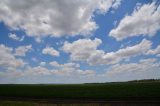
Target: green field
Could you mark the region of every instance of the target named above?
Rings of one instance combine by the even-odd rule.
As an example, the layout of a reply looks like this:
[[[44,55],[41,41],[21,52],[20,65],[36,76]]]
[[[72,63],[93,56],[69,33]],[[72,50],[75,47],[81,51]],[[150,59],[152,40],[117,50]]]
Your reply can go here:
[[[66,99],[64,98],[71,99],[78,99],[82,98],[91,99],[105,99],[120,98],[124,98],[145,97],[150,97],[159,98],[160,96],[160,82],[151,82],[145,83],[147,82],[143,83],[120,83],[92,84],[63,84],[59,85],[51,84],[45,85],[41,84],[37,84],[23,85],[25,84],[21,85],[12,84],[14,85],[8,84],[0,85],[0,97],[25,97],[44,98],[61,98]]]

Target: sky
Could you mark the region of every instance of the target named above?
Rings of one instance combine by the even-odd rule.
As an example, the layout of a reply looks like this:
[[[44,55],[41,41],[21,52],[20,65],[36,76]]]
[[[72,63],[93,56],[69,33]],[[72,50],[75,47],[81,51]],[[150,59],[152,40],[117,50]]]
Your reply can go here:
[[[124,81],[146,79],[160,79],[160,2],[157,0],[1,0],[0,3],[0,84],[8,84],[44,83],[83,83],[106,82]]]

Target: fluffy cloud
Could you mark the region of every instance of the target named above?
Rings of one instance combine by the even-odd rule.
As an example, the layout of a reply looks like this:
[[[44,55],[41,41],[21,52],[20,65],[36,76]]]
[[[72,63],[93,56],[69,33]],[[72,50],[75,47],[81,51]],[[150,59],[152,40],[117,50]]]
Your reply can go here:
[[[20,42],[24,40],[24,36],[21,37],[21,38],[16,35],[17,34],[9,33],[9,38],[14,39],[12,40],[20,41]]]
[[[29,75],[33,76],[46,75],[50,75],[51,74],[50,70],[49,70],[46,68],[41,66],[37,66],[35,67],[27,67],[23,73],[20,75],[24,76],[28,76]]]
[[[79,69],[80,67],[80,65],[76,63],[70,63],[60,64],[55,61],[51,61],[53,62],[48,63],[55,68],[57,68],[51,72],[57,75],[79,75],[88,76],[95,75],[95,71],[91,70],[83,70]]]
[[[42,52],[43,54],[47,54],[53,56],[59,56],[59,52],[53,48],[51,47],[47,47],[43,49]]]
[[[91,56],[88,60],[89,63],[92,64],[114,64],[124,59],[128,59],[134,56],[145,54],[151,47],[152,43],[149,41],[145,39],[143,39],[139,44],[132,46],[120,49],[118,51],[106,53],[102,52],[100,52],[97,54],[95,54],[91,55]]]
[[[91,34],[94,30],[98,28],[98,27],[94,20],[93,19],[94,13],[98,13],[102,14],[107,12],[112,6],[112,4],[116,4],[119,0],[93,0],[95,1],[89,0],[39,0],[2,0],[4,1],[0,1],[0,21],[2,21],[8,26],[14,30],[18,30],[21,29],[25,31],[28,35],[38,37],[51,35],[50,36],[58,37],[67,35],[68,36],[72,36],[81,34],[82,35],[87,35]]]
[[[0,66],[3,70],[3,68],[6,69],[10,69],[8,70],[15,69],[21,67],[22,67],[26,64],[25,63],[23,60],[19,59],[16,58],[13,54],[13,49],[2,44],[0,46]]]
[[[68,63],[60,64],[55,61],[49,63],[51,64],[49,65],[54,66],[49,69],[44,66],[44,64],[40,66],[33,67],[29,66],[26,67],[23,72],[22,72],[14,72],[18,74],[19,73],[19,77],[32,76],[38,76],[42,75],[44,76],[49,75],[64,76],[68,76],[72,77],[77,75],[78,76],[91,76],[95,75],[95,71],[91,70],[82,70],[78,68],[80,68],[79,64],[75,63]],[[9,75],[9,71],[8,73],[2,73],[7,75],[5,76]],[[52,63],[55,63],[59,65],[55,65]],[[46,66],[46,63],[45,64]]]
[[[71,63],[59,64],[58,62],[54,61],[53,61],[49,63],[51,66],[58,68],[79,68],[80,66],[80,65],[75,63]]]
[[[75,41],[71,43],[66,42],[62,48],[66,53],[70,53],[70,56],[71,60],[78,61],[85,61],[89,64],[91,65],[106,64],[114,64],[124,59],[129,59],[131,57],[144,54],[151,48],[152,43],[149,41],[145,39],[143,39],[140,43],[133,46],[128,47],[120,49],[118,51],[106,53],[102,50],[98,50],[97,47],[102,43],[101,40],[96,38],[95,40],[86,39],[82,39]],[[84,45],[86,46],[81,46]]]
[[[65,51],[66,53],[70,53],[71,55],[71,59],[74,60],[82,60],[80,61],[85,60],[88,58],[89,58],[92,53],[96,52],[97,47],[103,42],[99,39],[97,38],[93,40],[89,39],[80,39],[71,43],[65,42],[62,48],[64,52]]]
[[[115,0],[112,6],[112,8],[117,9],[120,5],[122,1],[123,0]]]
[[[128,63],[118,64],[111,66],[107,72],[105,73],[109,76],[120,75],[132,74],[130,75],[134,74],[135,75],[142,73],[143,73],[143,74],[141,75],[145,75],[144,73],[146,72],[149,71],[159,71],[160,67],[160,63],[158,62],[157,61],[157,60],[153,58],[154,59],[150,58],[152,59],[145,59],[138,61],[140,62],[134,63]]]
[[[46,62],[40,62],[40,66],[45,66],[46,64]]]
[[[55,67],[59,67],[60,65],[58,62],[54,61],[53,61],[49,63],[51,66]]]
[[[155,55],[155,53],[158,57],[160,54],[160,45],[158,45],[157,48],[150,50],[145,54],[148,54]]]
[[[137,6],[131,15],[128,15],[123,18],[120,22],[118,26],[110,31],[109,35],[115,38],[117,39],[115,40],[122,40],[129,37],[142,35],[145,36],[151,36],[155,35],[158,30],[160,30],[160,6],[154,2],[150,4],[145,4],[142,6]]]
[[[134,56],[145,54],[151,47],[152,43],[149,41],[145,39],[143,39],[139,44],[132,46],[120,49],[119,50],[114,52],[105,53],[102,51],[98,51],[100,52],[95,53],[92,55],[91,56],[88,60],[88,63],[92,65],[99,64],[114,64],[124,59],[128,59]]]
[[[77,69],[78,71],[79,66],[80,68],[79,64],[74,63],[70,63],[60,64],[55,61],[48,63],[56,69],[51,72],[57,75],[70,75],[72,73],[76,72]]]
[[[31,51],[32,49],[33,51],[32,46],[33,45],[28,45],[26,46],[20,46],[15,49],[15,56],[25,56],[27,52]]]
[[[78,74],[83,75],[91,76],[96,74],[95,71],[91,70],[84,70],[86,71],[81,70],[77,70]]]

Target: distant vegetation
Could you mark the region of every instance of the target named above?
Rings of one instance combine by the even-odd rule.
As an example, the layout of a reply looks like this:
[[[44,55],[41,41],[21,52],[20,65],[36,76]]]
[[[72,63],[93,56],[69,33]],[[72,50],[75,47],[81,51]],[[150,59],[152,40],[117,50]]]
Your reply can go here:
[[[86,84],[103,84],[116,83],[133,83],[131,82],[135,83],[133,82],[138,83],[145,82],[143,83],[147,82],[145,83],[156,82],[160,82],[160,79],[142,79],[140,80],[133,80],[129,81],[117,82],[112,82],[98,83],[83,83]]]
[[[116,83],[88,84],[44,84],[19,84],[4,84],[0,85],[0,97],[22,97],[45,98],[59,98],[66,99],[64,98],[70,99],[75,98],[73,99],[79,98],[88,99],[101,99],[128,98],[132,98],[147,97],[152,98],[150,97],[160,98],[160,81],[158,80],[143,80],[139,81],[135,80],[137,81],[130,81],[126,83]],[[131,83],[133,82],[146,82],[144,83]]]
[[[140,80],[136,80],[128,81],[129,82],[160,82],[160,79],[144,79]]]

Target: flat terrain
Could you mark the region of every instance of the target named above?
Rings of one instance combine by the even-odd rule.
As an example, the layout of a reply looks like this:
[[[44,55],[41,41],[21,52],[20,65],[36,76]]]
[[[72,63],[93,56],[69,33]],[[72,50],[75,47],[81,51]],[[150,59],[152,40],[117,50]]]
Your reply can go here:
[[[0,101],[0,106],[160,106],[158,102],[124,102],[126,101],[122,102],[113,102],[111,103],[112,102],[108,103],[107,102],[105,103],[69,103],[71,104],[65,103],[50,103],[34,102],[18,101]]]
[[[108,100],[131,99],[138,99],[136,100],[142,99],[143,101],[143,97],[145,99],[149,98],[150,100],[152,99],[154,100],[155,98],[159,99],[160,97],[160,82],[143,82],[139,83],[131,82],[129,82],[124,83],[116,83],[96,84],[62,84],[58,85],[52,84],[44,84],[46,85],[40,84],[27,84],[29,85],[23,84],[20,85],[16,84],[4,84],[0,85],[0,98],[11,98],[9,97],[16,98],[26,98],[45,99],[91,99]]]

